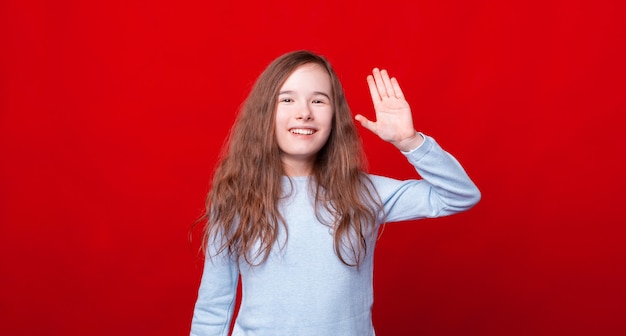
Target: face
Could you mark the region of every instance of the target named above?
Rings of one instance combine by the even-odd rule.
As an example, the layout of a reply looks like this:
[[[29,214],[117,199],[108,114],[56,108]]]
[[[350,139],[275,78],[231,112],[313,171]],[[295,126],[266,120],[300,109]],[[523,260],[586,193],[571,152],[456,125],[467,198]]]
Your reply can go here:
[[[310,174],[316,155],[325,144],[331,132],[333,115],[333,108],[331,98],[331,85],[329,73],[320,65],[312,63],[299,66],[287,79],[279,91],[276,113],[276,139],[281,152],[281,156],[286,173],[291,176],[306,175]]]

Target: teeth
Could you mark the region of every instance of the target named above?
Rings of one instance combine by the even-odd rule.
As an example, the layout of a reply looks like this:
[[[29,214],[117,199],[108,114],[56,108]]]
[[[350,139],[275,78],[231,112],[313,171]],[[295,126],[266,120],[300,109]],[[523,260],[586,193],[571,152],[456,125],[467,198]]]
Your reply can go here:
[[[305,135],[310,135],[314,133],[314,131],[310,129],[291,129],[290,132],[294,134]]]

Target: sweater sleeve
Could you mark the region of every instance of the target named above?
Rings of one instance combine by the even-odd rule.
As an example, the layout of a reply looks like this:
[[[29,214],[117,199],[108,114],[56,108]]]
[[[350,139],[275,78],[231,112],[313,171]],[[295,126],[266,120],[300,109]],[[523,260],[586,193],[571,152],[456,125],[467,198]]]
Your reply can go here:
[[[451,155],[442,149],[432,137],[424,136],[424,142],[416,149],[404,154],[422,178],[402,181],[380,176],[370,176],[383,204],[384,216],[380,221],[393,222],[445,216],[468,210],[476,204],[481,198],[480,192],[457,160]]]
[[[216,255],[209,247],[206,259],[205,258],[203,273],[193,314],[190,336],[211,336],[215,335],[226,336],[228,335],[236,301],[236,294],[239,276],[238,264],[228,254],[226,250]]]

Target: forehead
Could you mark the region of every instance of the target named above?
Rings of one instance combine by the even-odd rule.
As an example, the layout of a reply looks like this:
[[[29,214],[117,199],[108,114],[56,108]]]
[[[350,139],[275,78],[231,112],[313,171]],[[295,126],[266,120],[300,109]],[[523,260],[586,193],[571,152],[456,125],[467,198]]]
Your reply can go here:
[[[325,68],[316,63],[308,63],[299,66],[289,75],[281,87],[281,91],[311,90],[316,91],[321,91],[330,94],[331,88],[331,83],[330,76]]]

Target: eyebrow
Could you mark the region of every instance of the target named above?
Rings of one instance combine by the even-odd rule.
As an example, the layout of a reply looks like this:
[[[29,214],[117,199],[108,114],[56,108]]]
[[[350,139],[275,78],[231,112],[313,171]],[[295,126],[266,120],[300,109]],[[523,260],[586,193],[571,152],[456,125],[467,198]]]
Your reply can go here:
[[[330,96],[327,93],[319,91],[314,91],[313,94],[316,95],[322,95],[326,97],[327,99],[331,100]],[[279,95],[286,94],[292,94],[295,92],[291,90],[286,90],[288,91],[281,91],[280,90]]]

